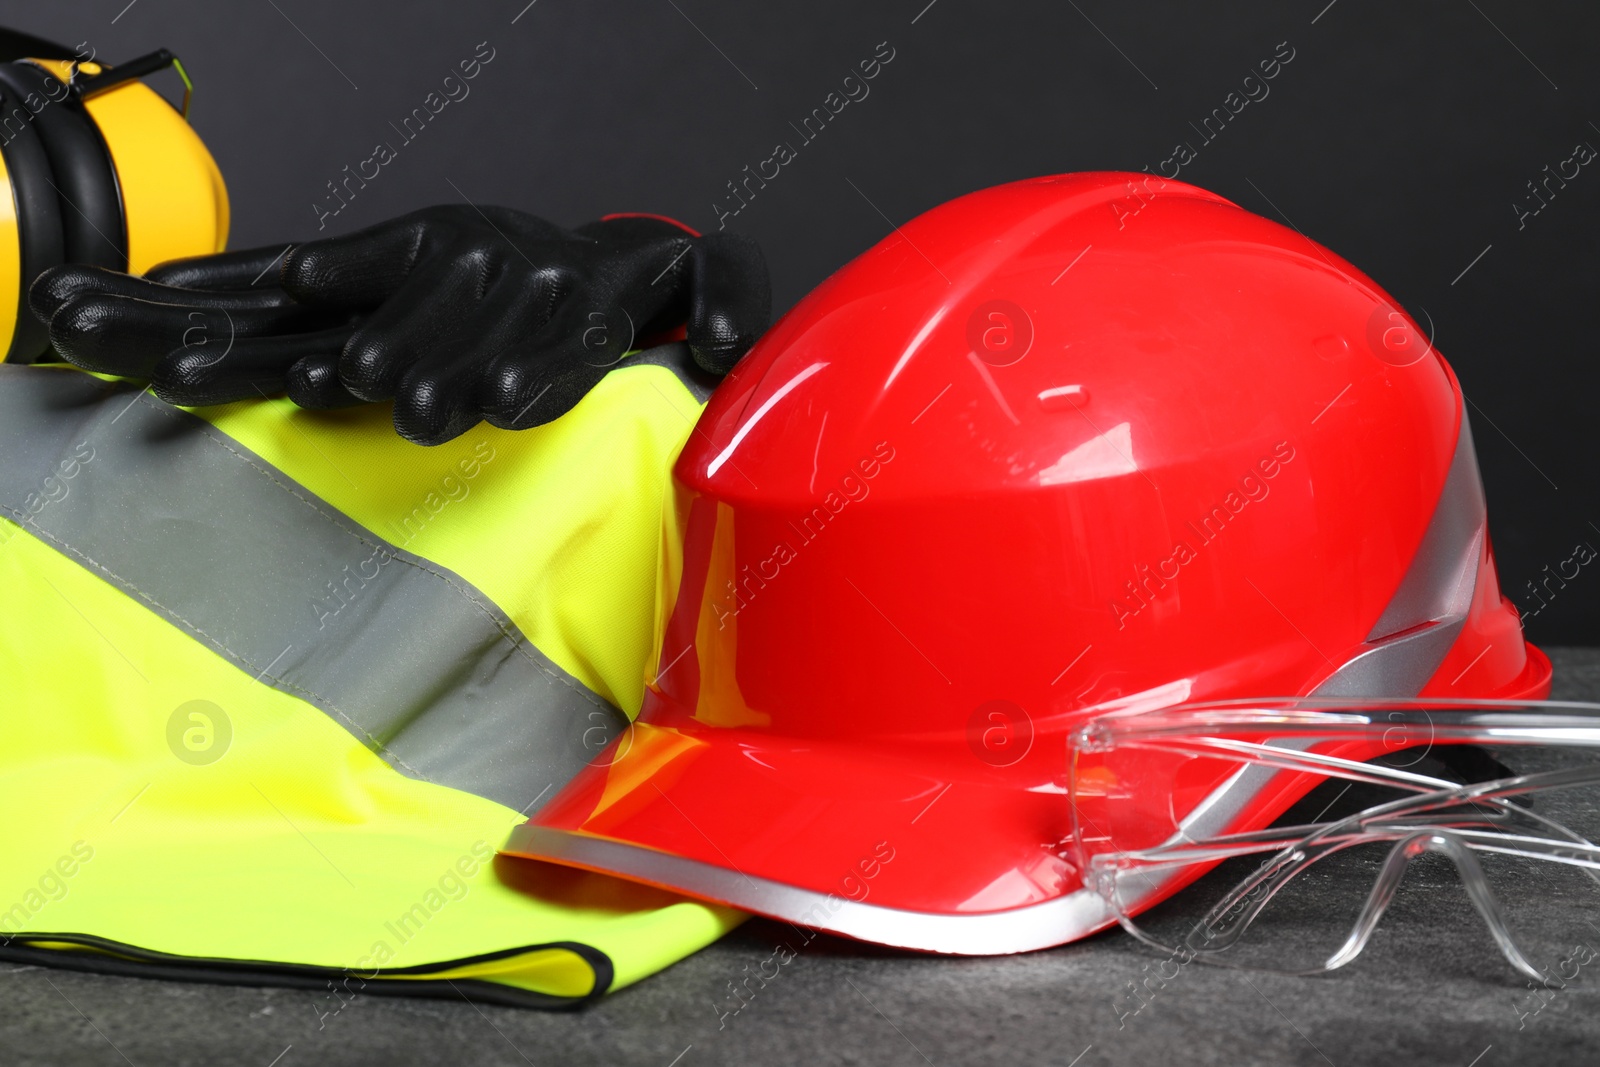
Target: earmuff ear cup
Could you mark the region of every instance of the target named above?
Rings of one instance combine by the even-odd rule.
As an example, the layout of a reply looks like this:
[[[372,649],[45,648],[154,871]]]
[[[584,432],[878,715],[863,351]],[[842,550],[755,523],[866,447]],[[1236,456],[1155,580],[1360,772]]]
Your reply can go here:
[[[14,200],[16,222],[0,230],[0,288],[17,288],[16,294],[0,292],[0,361],[30,362],[49,357],[48,327],[30,312],[28,294],[33,282],[47,269],[69,261],[117,271],[142,270],[167,260],[217,252],[225,247],[229,216],[226,187],[210,153],[176,108],[139,79],[178,61],[165,49],[126,63],[121,70],[91,63],[92,55],[0,27],[0,196]],[[89,77],[75,85],[80,59]]]
[[[15,203],[20,254],[20,291],[15,295],[0,294],[0,300],[15,300],[13,333],[5,359],[12,362],[33,362],[49,348],[48,328],[28,311],[27,292],[32,283],[44,270],[64,262],[65,244],[60,198],[53,184],[53,175],[48,155],[24,98],[0,79],[0,146]],[[1,72],[11,64],[0,64]]]
[[[121,197],[110,155],[94,121],[62,80],[30,62],[0,64],[0,84],[9,99],[12,95],[25,102],[25,110],[30,112],[51,166],[51,183],[59,197],[65,261],[125,271],[127,267],[125,227]]]

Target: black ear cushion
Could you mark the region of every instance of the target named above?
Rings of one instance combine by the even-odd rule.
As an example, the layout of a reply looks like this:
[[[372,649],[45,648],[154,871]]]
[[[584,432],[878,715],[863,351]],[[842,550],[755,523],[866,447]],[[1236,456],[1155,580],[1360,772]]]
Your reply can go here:
[[[5,359],[11,362],[34,362],[47,351],[49,344],[47,326],[28,310],[27,293],[34,280],[45,270],[64,262],[64,236],[59,197],[55,189],[49,159],[34,123],[35,116],[12,90],[0,85],[0,143],[16,207],[21,266],[21,288],[17,300],[14,332]],[[12,299],[5,294],[0,294],[0,300]]]
[[[122,201],[111,158],[94,120],[62,80],[30,62],[0,64],[0,88],[42,107],[34,114],[34,124],[49,159],[54,188],[62,201],[60,209],[66,262],[82,263],[119,271],[127,270],[125,223]]]
[[[64,46],[32,35],[0,27],[0,61],[7,62],[28,57],[53,60],[71,60],[79,58],[78,54]]]

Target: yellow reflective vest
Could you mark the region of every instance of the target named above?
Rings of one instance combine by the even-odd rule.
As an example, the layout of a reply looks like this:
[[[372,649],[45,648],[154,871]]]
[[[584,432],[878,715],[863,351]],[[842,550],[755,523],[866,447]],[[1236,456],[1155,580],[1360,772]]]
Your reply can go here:
[[[494,855],[507,832],[604,747],[638,710],[653,637],[656,572],[670,465],[699,412],[706,390],[680,343],[638,354],[605,378],[573,411],[547,426],[517,433],[481,426],[441,448],[419,448],[395,436],[387,404],[311,413],[280,399],[193,410],[172,409],[138,387],[62,367],[0,365],[0,883],[0,958],[126,973],[319,988],[331,1013],[361,992],[453,992],[515,1004],[566,1005],[636,981],[721,936],[742,916],[645,886]]]

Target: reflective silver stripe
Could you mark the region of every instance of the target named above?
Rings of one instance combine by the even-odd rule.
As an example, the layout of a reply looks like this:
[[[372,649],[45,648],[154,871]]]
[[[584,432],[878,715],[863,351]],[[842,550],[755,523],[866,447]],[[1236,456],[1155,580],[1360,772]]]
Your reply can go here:
[[[1406,574],[1367,639],[1365,647],[1316,687],[1311,696],[1329,698],[1403,698],[1416,696],[1436,672],[1463,629],[1475,591],[1487,527],[1486,505],[1467,416],[1463,407],[1455,453],[1436,507]],[[1245,807],[1280,772],[1277,767],[1252,763],[1233,775],[1185,817],[1178,832],[1158,847],[1219,836]],[[1153,871],[1119,878],[1124,907],[1132,907],[1149,894],[1159,891],[1175,875]],[[1313,738],[1277,739],[1278,748],[1309,749]]]
[[[1434,622],[1421,629],[1372,645],[1347,661],[1315,689],[1311,695],[1320,697],[1373,698],[1386,696],[1403,697],[1416,695],[1434,674],[1460,633],[1465,621],[1464,616]]]
[[[654,365],[663,367],[673,372],[684,386],[699,403],[704,404],[721,380],[702,369],[694,362],[690,348],[686,342],[671,342],[637,352],[629,356],[619,364],[619,369],[637,365]]]
[[[625,726],[624,716],[536,649],[498,606],[459,575],[398,547],[357,524],[211,424],[135,390],[65,369],[0,364],[0,512],[260,680],[323,709],[396,768],[411,776],[475,793],[519,810],[553,793]],[[59,483],[66,494],[41,506],[40,499]],[[76,453],[78,461],[70,481],[59,474]]]
[[[524,823],[513,830],[502,852],[623,875],[778,919],[878,944],[947,954],[988,955],[1018,953],[1061,945],[1116,923],[1115,915],[1099,893],[1085,887],[1045,902],[1001,911],[968,914],[920,912],[890,908],[796,887],[628,843]]]
[[[1432,620],[1464,618],[1470,607],[1481,555],[1482,537],[1487,525],[1486,504],[1467,415],[1462,409],[1454,456],[1430,523],[1397,590],[1367,638],[1372,643]]]
[[[1463,407],[1454,456],[1429,525],[1399,586],[1366,640],[1366,647],[1336,670],[1309,695],[1321,697],[1407,697],[1416,695],[1435,673],[1464,626],[1474,594],[1487,528],[1486,505],[1467,416]]]

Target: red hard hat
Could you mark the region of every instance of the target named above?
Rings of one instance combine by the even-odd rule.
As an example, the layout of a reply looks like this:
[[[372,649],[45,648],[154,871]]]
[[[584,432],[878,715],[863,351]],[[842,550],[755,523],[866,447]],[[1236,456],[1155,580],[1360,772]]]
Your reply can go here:
[[[515,833],[506,851],[606,871],[866,940],[942,952],[1003,953],[1061,944],[1112,922],[1070,861],[1066,739],[1072,726],[1109,709],[1267,696],[1530,698],[1548,693],[1549,660],[1523,640],[1516,611],[1498,589],[1475,458],[1458,381],[1412,320],[1355,267],[1303,236],[1190,185],[1129,174],[1085,173],[1020,182],[965,196],[912,220],[822,284],[770,331],[712,399],[678,461],[660,587],[659,653],[636,726]]]

